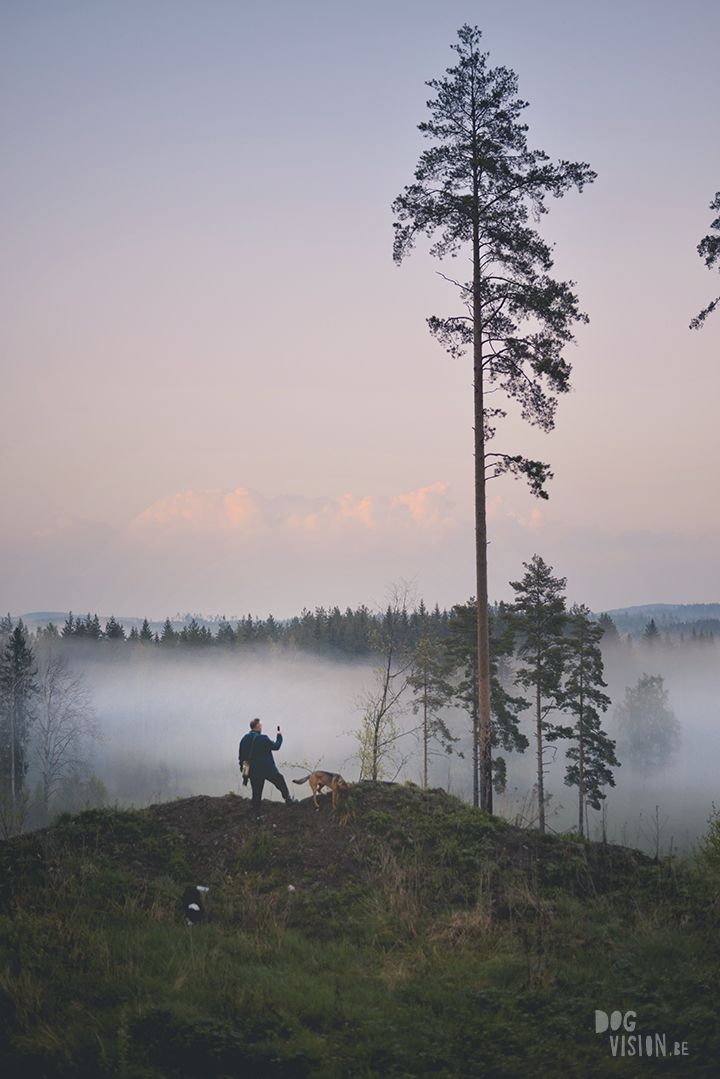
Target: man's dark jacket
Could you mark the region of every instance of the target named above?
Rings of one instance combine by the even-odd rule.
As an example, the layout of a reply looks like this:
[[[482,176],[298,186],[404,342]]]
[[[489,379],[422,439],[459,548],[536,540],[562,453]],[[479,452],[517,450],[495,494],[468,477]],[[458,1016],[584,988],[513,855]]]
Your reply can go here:
[[[250,760],[250,772],[251,778],[266,778],[279,772],[272,756],[273,751],[279,750],[283,741],[282,734],[278,734],[275,742],[271,741],[268,736],[251,731],[240,741],[239,752],[239,761],[241,769],[244,760]]]

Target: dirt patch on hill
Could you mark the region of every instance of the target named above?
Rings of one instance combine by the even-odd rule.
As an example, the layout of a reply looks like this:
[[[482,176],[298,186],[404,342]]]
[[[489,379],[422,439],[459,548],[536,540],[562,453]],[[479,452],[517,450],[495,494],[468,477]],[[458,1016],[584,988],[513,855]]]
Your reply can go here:
[[[150,807],[147,812],[151,819],[177,831],[181,836],[198,882],[235,874],[244,849],[266,833],[273,838],[267,867],[285,869],[288,882],[300,887],[309,883],[331,885],[339,879],[361,879],[361,869],[358,857],[358,830],[356,814],[331,810],[331,795],[317,796],[321,807],[317,810],[311,797],[300,800],[290,808],[279,802],[264,800],[261,823],[253,823],[250,799],[231,794],[220,797],[199,796]]]

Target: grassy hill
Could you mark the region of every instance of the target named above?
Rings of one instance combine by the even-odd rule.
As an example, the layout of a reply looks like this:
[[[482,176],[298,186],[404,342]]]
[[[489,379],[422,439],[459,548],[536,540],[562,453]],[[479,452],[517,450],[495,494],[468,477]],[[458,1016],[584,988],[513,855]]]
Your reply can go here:
[[[715,1077],[720,1056],[720,940],[717,878],[615,846],[547,836],[513,827],[438,790],[363,782],[333,812],[326,796],[318,812],[309,797],[291,809],[268,801],[260,826],[251,824],[249,800],[233,795],[191,798],[135,811],[104,808],[62,818],[51,828],[0,844],[0,1068],[3,1076],[124,1077],[131,1079],[326,1079],[519,1077],[589,1078],[639,1074]],[[187,884],[208,886],[203,922],[189,927],[179,901]],[[628,1026],[595,1033],[595,1011],[627,1016]]]

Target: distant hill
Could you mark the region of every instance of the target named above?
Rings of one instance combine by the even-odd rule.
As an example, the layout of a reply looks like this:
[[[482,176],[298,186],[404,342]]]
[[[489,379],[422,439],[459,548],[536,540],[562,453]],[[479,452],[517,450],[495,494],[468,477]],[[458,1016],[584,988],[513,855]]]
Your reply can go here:
[[[696,632],[720,634],[720,602],[711,604],[687,604],[683,605],[661,604],[635,606],[605,611],[613,620],[619,632],[623,634],[634,634],[641,633],[652,618],[662,634],[668,633],[672,637],[683,633],[687,636],[695,628]]]

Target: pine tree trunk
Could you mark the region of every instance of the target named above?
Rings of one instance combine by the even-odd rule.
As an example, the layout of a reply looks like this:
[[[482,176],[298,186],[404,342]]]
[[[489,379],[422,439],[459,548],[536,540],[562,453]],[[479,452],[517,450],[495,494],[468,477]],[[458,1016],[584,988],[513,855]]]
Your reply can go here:
[[[426,682],[425,686],[424,709],[423,729],[424,751],[424,770],[423,774],[424,782],[424,787],[428,788],[428,743],[429,739],[428,726],[428,716],[427,697],[428,691]]]
[[[542,722],[541,699],[541,691],[539,681],[536,686],[536,720],[537,728],[536,732],[537,744],[538,791],[539,829],[541,833],[545,833],[545,811],[543,761],[543,741]],[[539,667],[539,656],[537,661]]]
[[[584,697],[582,686],[582,672],[581,674],[581,685],[579,715],[578,726],[578,769],[579,791],[579,834],[584,837],[584,829],[583,825],[584,815],[585,790],[584,767],[584,729],[583,725]]]
[[[579,779],[579,834],[584,837],[584,829],[583,825],[584,815],[583,811],[584,801],[584,752],[583,741],[584,735],[583,730],[582,715],[579,722],[579,755],[578,759]]]
[[[16,794],[15,773],[16,769],[15,748],[15,720],[14,697],[14,683],[11,688],[10,708],[9,717],[10,743],[10,789],[13,806],[16,799]]]
[[[476,217],[473,233],[473,327],[475,490],[476,538],[476,565],[478,669],[479,755],[480,808],[488,812],[493,812],[492,782],[491,708],[487,567],[487,541],[484,410],[483,385],[482,320],[479,225]],[[478,183],[474,178],[474,206],[478,206]]]
[[[479,798],[479,728],[477,712],[475,712],[473,716],[472,749],[473,789],[473,807],[478,808],[480,803]]]

